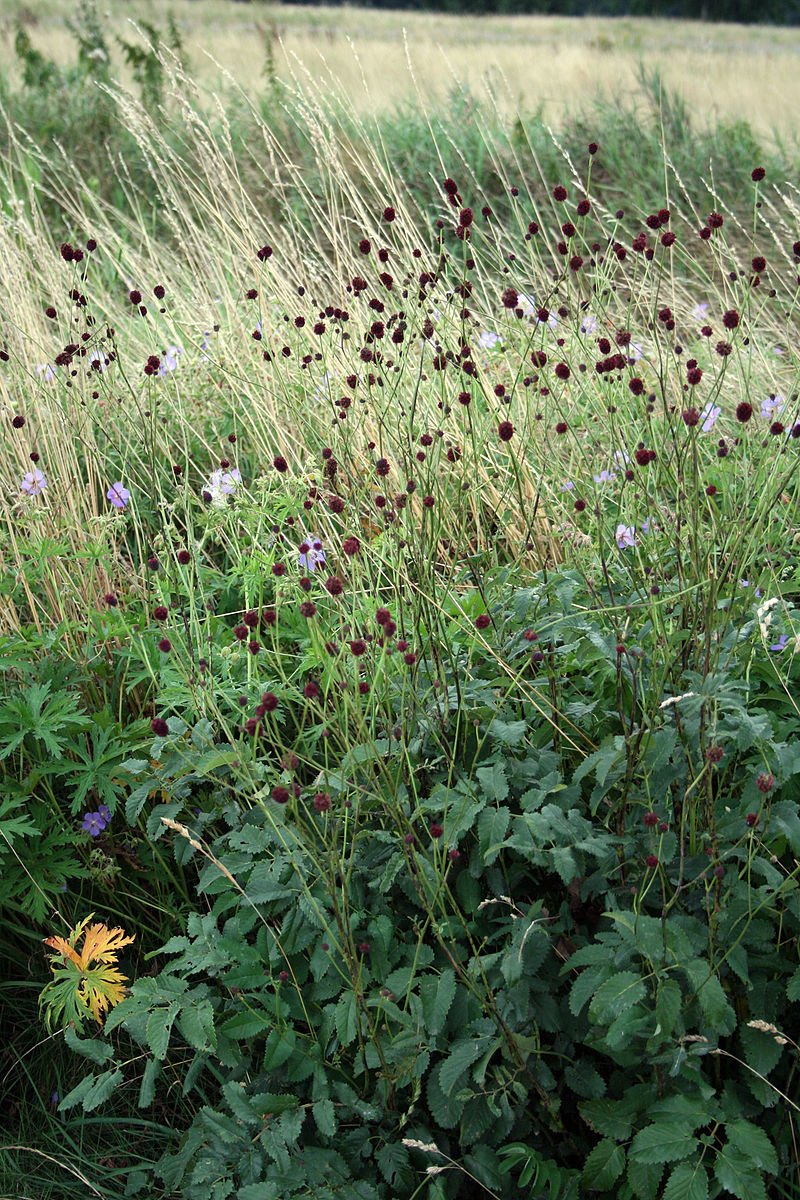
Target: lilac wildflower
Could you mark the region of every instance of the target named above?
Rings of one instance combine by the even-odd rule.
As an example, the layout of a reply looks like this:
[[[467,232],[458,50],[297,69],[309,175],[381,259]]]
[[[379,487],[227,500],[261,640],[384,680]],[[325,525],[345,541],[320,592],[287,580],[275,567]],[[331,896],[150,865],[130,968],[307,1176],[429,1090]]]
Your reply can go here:
[[[499,335],[492,331],[483,331],[479,336],[477,340],[477,344],[479,348],[484,350],[493,349],[501,340]]]
[[[209,501],[215,508],[225,507],[227,497],[233,494],[241,481],[241,475],[238,469],[234,468],[233,470],[227,471],[220,469],[213,471],[201,490],[202,497]]]
[[[41,375],[44,381],[48,383],[53,381],[56,376],[56,370],[54,366],[48,363],[37,365],[36,369],[37,373]]]
[[[159,375],[163,377],[176,370],[179,356],[183,354],[182,347],[172,345],[164,352],[159,369]]]
[[[709,402],[700,414],[700,420],[703,422],[702,427],[702,432],[707,433],[713,429],[721,413],[721,406],[716,406]]]
[[[785,405],[785,397],[781,394],[773,394],[764,399],[761,404],[761,418],[770,419],[781,412]]]
[[[783,651],[789,640],[789,636],[783,633],[779,638],[777,642],[769,646],[769,650],[772,652],[779,653]]]
[[[120,480],[110,485],[110,486],[105,496],[116,509],[124,509],[129,501],[131,493],[122,483]]]
[[[98,837],[104,830],[106,826],[106,822],[100,812],[87,812],[84,816],[81,828],[83,832],[89,833],[94,838]]]
[[[317,566],[321,565],[325,562],[326,556],[322,548],[322,544],[318,537],[314,536],[303,541],[300,546],[299,565],[302,569],[313,572]]]
[[[35,496],[41,494],[47,485],[47,481],[42,471],[37,468],[25,474],[20,484],[21,490],[30,496]]]
[[[593,476],[594,482],[599,484],[611,482],[616,478],[616,473],[603,468],[600,473]]]
[[[579,329],[580,334],[589,335],[596,333],[598,326],[597,318],[591,314],[588,314],[583,317]]]
[[[617,544],[620,549],[636,547],[637,542],[635,531],[635,526],[627,526],[621,523],[617,527],[615,537]]]
[[[702,302],[695,305],[691,315],[693,320],[700,324],[705,324],[709,307],[709,302]]]

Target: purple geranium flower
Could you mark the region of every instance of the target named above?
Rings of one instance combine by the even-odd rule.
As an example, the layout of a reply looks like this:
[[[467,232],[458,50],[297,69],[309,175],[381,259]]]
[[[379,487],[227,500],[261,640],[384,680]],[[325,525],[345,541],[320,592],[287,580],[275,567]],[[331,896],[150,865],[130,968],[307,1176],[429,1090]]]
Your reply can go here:
[[[621,523],[617,527],[615,537],[617,544],[620,549],[635,547],[637,543],[635,532],[635,526],[627,526]]]
[[[300,546],[299,563],[300,567],[311,572],[315,570],[318,565],[322,565],[325,561],[326,557],[322,548],[322,544],[318,537],[314,536],[305,540]]]
[[[47,481],[44,475],[37,467],[33,470],[25,474],[20,484],[21,490],[30,496],[35,496],[41,494],[47,485]]]
[[[125,487],[120,480],[110,485],[106,495],[112,506],[118,509],[125,508],[130,498],[131,492]]]
[[[162,378],[176,370],[179,356],[183,354],[183,350],[181,346],[172,345],[164,352],[159,369],[159,373]]]
[[[84,816],[81,828],[85,832],[89,833],[94,838],[98,837],[104,830],[106,826],[106,822],[100,811],[95,812],[87,812]]]
[[[713,429],[722,411],[720,406],[716,406],[709,402],[705,407],[700,415],[699,419],[703,422],[702,427],[702,432],[707,433]]]
[[[783,633],[775,644],[770,645],[769,651],[778,653],[782,651],[786,646],[789,640],[789,636]]]
[[[771,394],[761,402],[761,414],[762,418],[769,419],[779,414],[785,406],[785,397],[781,394]]]

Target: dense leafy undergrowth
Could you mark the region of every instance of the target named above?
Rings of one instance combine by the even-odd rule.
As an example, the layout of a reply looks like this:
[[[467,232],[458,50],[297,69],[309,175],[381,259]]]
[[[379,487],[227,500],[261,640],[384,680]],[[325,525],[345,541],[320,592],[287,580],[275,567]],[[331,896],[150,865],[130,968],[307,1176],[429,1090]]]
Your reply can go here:
[[[432,163],[400,158],[336,104],[296,94],[276,130],[252,115],[270,164],[274,224],[252,204],[248,159],[178,87],[183,142],[163,120],[171,58],[132,60],[143,104],[106,85],[100,118],[130,155],[132,190],[84,186],[79,146],[61,174],[43,144],[28,161],[14,127],[0,254],[9,285],[0,306],[4,579],[0,591],[0,982],[9,1032],[0,1057],[0,1101],[15,1130],[2,1140],[3,1188],[41,1197],[428,1200],[609,1195],[625,1200],[797,1199],[798,858],[800,584],[798,573],[797,189],[751,148],[735,194],[677,168],[679,105],[673,101],[676,147],[651,158],[647,204],[621,200],[613,128],[576,151],[520,123],[509,142],[476,118],[460,142],[431,119]],[[27,84],[41,98],[70,80],[21,39]],[[102,30],[87,26],[76,71],[88,86]]]

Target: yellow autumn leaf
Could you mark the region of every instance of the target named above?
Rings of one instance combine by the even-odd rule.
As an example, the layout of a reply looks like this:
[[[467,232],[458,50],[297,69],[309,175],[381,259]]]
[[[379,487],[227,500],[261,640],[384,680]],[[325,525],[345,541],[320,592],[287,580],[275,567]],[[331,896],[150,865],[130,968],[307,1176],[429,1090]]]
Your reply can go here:
[[[91,1015],[102,1026],[103,1016],[125,997],[128,979],[118,969],[116,956],[123,947],[132,943],[135,935],[127,935],[121,927],[109,928],[101,923],[90,924],[92,914],[76,926],[66,939],[55,935],[44,940],[44,944],[54,951],[50,964],[54,977],[40,994],[40,1006],[46,1010],[46,1022],[51,1027],[59,1017],[65,1026],[72,1023],[78,1026]]]

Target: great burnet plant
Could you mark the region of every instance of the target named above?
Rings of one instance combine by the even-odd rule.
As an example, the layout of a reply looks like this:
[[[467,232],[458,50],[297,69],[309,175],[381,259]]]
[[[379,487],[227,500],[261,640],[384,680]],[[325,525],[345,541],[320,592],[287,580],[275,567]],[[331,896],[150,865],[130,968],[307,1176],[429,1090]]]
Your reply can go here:
[[[190,1047],[186,1089],[202,1086],[206,1100],[179,1153],[159,1166],[165,1184],[193,1197],[254,1193],[466,1196],[472,1186],[509,1198],[535,1169],[553,1187],[637,1198],[764,1193],[790,1164],[794,1046],[789,1039],[800,976],[790,957],[797,935],[795,858],[800,847],[791,702],[776,703],[774,666],[753,669],[760,631],[756,613],[721,640],[719,675],[670,677],[683,691],[666,694],[657,666],[665,647],[647,598],[629,598],[627,642],[620,643],[615,605],[599,611],[576,575],[513,591],[506,584],[453,602],[437,661],[448,664],[437,688],[421,668],[407,681],[390,676],[385,701],[403,701],[397,736],[367,730],[344,757],[314,759],[301,724],[298,759],[279,762],[254,782],[243,741],[225,748],[207,724],[190,731],[174,717],[153,750],[164,771],[147,804],[151,836],[171,830],[180,861],[195,869],[206,909],[162,949],[168,960],[156,976],[140,979],[106,1022],[107,1032],[123,1026],[149,1056],[139,1091],[144,1106]],[[265,726],[258,761],[269,764],[273,733]],[[169,771],[181,782],[171,799]]]

